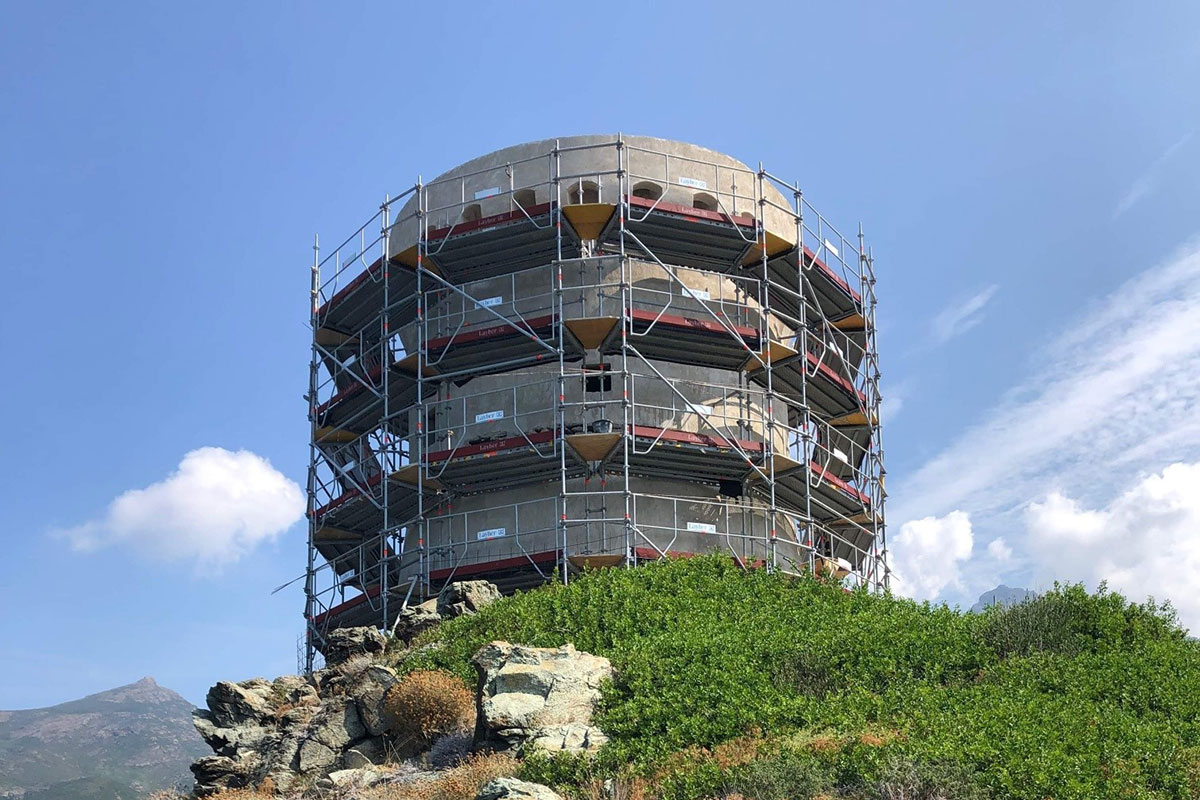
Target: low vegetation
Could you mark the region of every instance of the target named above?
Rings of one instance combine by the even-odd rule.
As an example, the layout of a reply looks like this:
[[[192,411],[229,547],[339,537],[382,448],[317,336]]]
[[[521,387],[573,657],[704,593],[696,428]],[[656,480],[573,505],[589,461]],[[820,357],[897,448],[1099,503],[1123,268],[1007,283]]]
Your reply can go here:
[[[405,740],[414,740],[425,749],[440,738],[468,730],[474,723],[475,708],[473,694],[461,680],[444,672],[417,670],[409,673],[396,685],[389,690],[385,699],[385,708],[393,720],[398,737]]]
[[[474,616],[459,617],[423,634],[406,654],[389,653],[412,678],[438,669],[469,686],[475,678],[470,658],[484,642],[499,639],[546,647],[568,643],[611,659],[617,674],[600,707],[598,722],[612,739],[595,760],[530,756],[521,767],[523,778],[548,783],[575,797],[666,798],[968,798],[1184,798],[1200,796],[1200,644],[1184,635],[1169,607],[1130,603],[1116,593],[1064,586],[1018,606],[974,615],[911,601],[844,590],[824,582],[740,569],[725,558],[707,557],[626,570],[601,570],[566,586],[555,584],[496,603]]]
[[[410,783],[383,783],[357,793],[357,800],[473,800],[481,788],[494,778],[514,775],[518,768],[517,761],[509,754],[477,754],[469,756],[456,766],[441,772],[435,777],[423,779]]]

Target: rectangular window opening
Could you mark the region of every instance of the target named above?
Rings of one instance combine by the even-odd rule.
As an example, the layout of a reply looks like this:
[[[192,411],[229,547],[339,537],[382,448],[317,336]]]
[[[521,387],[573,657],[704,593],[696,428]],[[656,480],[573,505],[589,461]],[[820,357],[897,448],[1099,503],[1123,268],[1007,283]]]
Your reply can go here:
[[[610,392],[612,388],[612,377],[610,372],[611,366],[607,363],[587,365],[583,367],[585,374],[585,392],[590,393]],[[599,374],[586,374],[588,373],[601,373]]]

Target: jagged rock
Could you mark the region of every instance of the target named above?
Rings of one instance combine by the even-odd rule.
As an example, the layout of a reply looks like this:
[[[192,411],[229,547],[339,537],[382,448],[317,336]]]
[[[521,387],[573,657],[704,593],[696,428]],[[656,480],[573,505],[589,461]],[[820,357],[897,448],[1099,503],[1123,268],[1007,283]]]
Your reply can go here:
[[[360,715],[356,701],[338,694],[323,701],[311,684],[302,678],[288,676],[272,682],[256,679],[236,684],[221,682],[208,692],[208,710],[197,710],[193,717],[196,729],[217,755],[199,760],[193,767],[199,793],[210,794],[221,789],[256,785],[269,776],[279,791],[286,791],[300,775],[323,775],[344,765],[344,751],[363,742],[369,733]]]
[[[343,755],[343,761],[346,768],[360,768],[383,764],[387,758],[387,748],[383,737],[373,737],[363,741],[346,750]]]
[[[311,721],[305,738],[321,744],[338,753],[349,745],[366,737],[367,731],[360,718],[355,703],[351,701],[345,701],[336,705],[325,705]]]
[[[386,639],[382,633],[373,627],[355,627],[332,630],[326,637],[322,651],[327,665],[331,667],[341,663],[355,655],[382,652],[386,646]]]
[[[195,793],[199,798],[211,795],[223,790],[244,788],[250,784],[250,772],[248,763],[226,756],[215,755],[202,757],[189,766],[195,778]]]
[[[393,627],[393,634],[406,643],[410,642],[423,631],[433,627],[440,623],[442,618],[438,611],[438,600],[434,598],[423,603],[401,609]]]
[[[384,698],[388,690],[398,682],[398,678],[393,669],[380,665],[372,665],[360,674],[353,689],[352,696],[356,704],[361,719],[368,733],[373,736],[378,736],[388,732],[390,725],[389,717],[384,707]]]
[[[232,721],[228,713],[220,712],[220,717],[212,711],[197,710],[193,712],[193,725],[203,739],[218,755],[233,756],[249,751],[263,750],[263,742],[273,735],[275,728],[273,710],[269,710],[261,716],[249,717],[239,717],[242,721]],[[219,724],[221,719],[227,720],[228,724],[224,725]]]
[[[366,736],[366,730],[359,717],[356,705],[351,701],[344,701],[338,705],[326,705],[313,717],[298,748],[297,770],[302,774],[324,773],[340,763],[343,750]]]
[[[600,697],[600,684],[612,675],[611,663],[605,658],[577,651],[571,644],[555,649],[526,647],[502,642],[493,642],[480,649],[473,659],[479,676],[477,702],[476,745],[505,749],[527,744],[557,751],[584,752],[597,750],[608,738],[591,724],[594,708]]]
[[[524,781],[514,778],[500,778],[494,779],[483,786],[477,794],[475,800],[562,800],[562,797],[549,788],[543,785]]]
[[[308,775],[327,772],[339,762],[340,753],[322,742],[314,739],[305,739],[299,744],[296,768],[302,775]]]
[[[499,589],[492,583],[480,580],[453,582],[447,586],[439,596],[417,605],[405,607],[399,611],[392,629],[393,635],[408,644],[421,633],[445,620],[466,614],[473,614],[501,597]]]
[[[539,732],[531,742],[533,746],[549,751],[590,752],[594,751],[608,741],[607,737],[597,728],[584,724],[573,723],[564,725],[549,727]]]
[[[213,749],[217,755],[230,755],[234,744],[229,735],[230,729],[223,728],[218,725],[209,710],[196,709],[192,713],[194,727],[206,744]]]
[[[303,729],[322,708],[321,700],[317,698],[314,702],[285,710],[277,716],[277,725],[284,729]]]
[[[279,792],[286,791],[299,779],[299,751],[303,741],[300,735],[288,730],[279,739],[276,748],[262,764],[260,770],[270,777]]]
[[[261,679],[254,679],[240,683],[218,682],[207,692],[206,701],[212,720],[217,726],[225,728],[234,728],[248,723],[259,724],[265,719],[273,717],[275,706],[271,694],[271,683]]]
[[[386,777],[385,773],[380,770],[369,768],[351,768],[332,771],[316,783],[317,788],[328,789],[339,789],[366,788],[378,783]]]
[[[313,685],[303,677],[292,675],[287,675],[275,679],[271,684],[271,692],[277,706],[276,714],[280,705],[293,706],[314,704],[319,702],[319,696]]]
[[[451,582],[440,595],[437,602],[437,613],[444,618],[449,618],[476,613],[489,604],[501,598],[500,590],[492,583],[481,580]]]

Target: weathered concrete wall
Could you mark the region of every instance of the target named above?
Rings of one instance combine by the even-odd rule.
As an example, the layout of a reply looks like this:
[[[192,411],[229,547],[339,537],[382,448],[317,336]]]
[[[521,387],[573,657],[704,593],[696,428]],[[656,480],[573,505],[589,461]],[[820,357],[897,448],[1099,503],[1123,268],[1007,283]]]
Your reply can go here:
[[[760,329],[762,317],[759,282],[686,267],[671,267],[673,275],[657,263],[631,259],[626,277],[631,287],[630,303],[634,309],[668,313],[710,321],[717,312],[731,324]],[[531,321],[556,314],[554,267],[548,265],[465,284],[460,287],[469,298],[447,289],[439,300],[428,303],[426,336],[431,339],[500,324],[497,314],[513,321]],[[564,261],[562,311],[565,319],[589,317],[620,317],[622,309],[620,260],[617,255]],[[772,337],[780,342],[787,339],[792,329],[774,316],[768,321]],[[412,352],[417,342],[416,322],[399,330],[402,343]]]
[[[764,391],[756,385],[741,386],[739,373],[655,361],[660,377],[639,361],[630,365],[629,399],[632,424],[763,443],[766,436]],[[482,437],[501,439],[557,429],[559,389],[557,365],[545,365],[514,373],[478,377],[461,387],[444,385],[439,397],[426,402],[426,431],[429,452],[460,447]],[[587,374],[580,371],[578,364],[569,364],[564,388],[566,426],[579,425],[582,433],[593,420],[609,420],[617,430],[622,422],[622,383],[620,373],[612,375],[608,391],[587,392]],[[785,452],[788,438],[786,405],[778,402],[773,409],[776,426],[774,445],[776,452]],[[619,359],[607,359],[615,371],[620,369]],[[411,430],[416,430],[416,409],[411,414]],[[415,453],[419,448],[419,439],[411,438]]]
[[[567,546],[569,553],[579,555],[624,554],[626,546],[662,551],[705,552],[716,550],[750,560],[765,558],[769,516],[762,506],[742,506],[718,496],[715,490],[696,482],[630,478],[633,496],[632,519],[635,530],[628,538],[624,521],[624,498],[620,492],[604,493],[598,480],[569,482]],[[562,547],[562,531],[557,527],[563,510],[556,482],[542,486],[529,486],[459,498],[452,513],[429,521],[426,529],[430,569],[435,570],[547,552]],[[794,523],[780,513],[775,517],[781,557],[798,558]]]
[[[758,192],[755,170],[734,158],[694,144],[651,137],[624,136],[631,188],[656,186],[664,201],[691,207],[699,194],[717,201],[719,210],[732,215],[753,214]],[[474,159],[448,171],[425,185],[430,228],[446,227],[461,219],[467,206],[477,206],[481,217],[514,211],[513,190],[533,191],[533,204],[551,202],[554,189],[551,182],[554,171],[552,154],[556,140],[548,139],[508,147]],[[591,194],[577,199],[615,204],[618,200],[617,170],[621,167],[614,134],[563,137],[557,141],[560,149],[558,172],[563,182],[563,204],[573,203],[566,180],[573,177],[575,188],[584,183]],[[794,217],[783,210],[791,201],[768,183],[765,194],[770,203],[764,216],[768,232],[788,241],[795,241]],[[400,253],[417,242],[416,199],[412,197],[397,214],[390,245],[392,253]]]

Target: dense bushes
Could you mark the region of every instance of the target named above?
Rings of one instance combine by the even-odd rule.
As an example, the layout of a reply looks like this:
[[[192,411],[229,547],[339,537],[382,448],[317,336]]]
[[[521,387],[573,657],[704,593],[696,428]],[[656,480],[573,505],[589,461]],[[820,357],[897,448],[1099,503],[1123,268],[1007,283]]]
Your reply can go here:
[[[1054,591],[1008,608],[995,607],[986,614],[979,628],[981,639],[1001,657],[1046,652],[1074,655],[1118,646],[1138,647],[1148,642],[1183,639],[1183,633],[1170,606],[1159,607],[1153,603],[1129,604],[1120,595],[1108,592],[1103,585],[1094,596],[1079,585],[1057,587]]]
[[[567,643],[611,658],[618,675],[606,693],[598,721],[613,738],[596,763],[585,765],[534,760],[525,766],[532,776],[576,786],[607,776],[641,776],[663,797],[686,798],[720,795],[886,797],[885,788],[912,784],[896,797],[937,797],[940,784],[955,784],[946,796],[1024,798],[1189,797],[1194,790],[1200,734],[1200,649],[1180,631],[1169,609],[1129,604],[1117,594],[1064,586],[1021,606],[972,615],[901,599],[842,590],[823,582],[739,569],[725,558],[711,557],[625,570],[601,570],[567,586],[557,584],[491,605],[478,615],[454,619],[420,639],[441,644],[407,660],[402,669],[442,669],[472,681],[471,654],[493,638],[546,647]],[[756,757],[744,763],[730,762],[728,744],[752,731]]]

